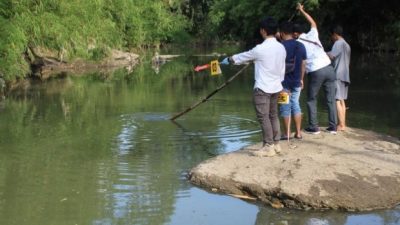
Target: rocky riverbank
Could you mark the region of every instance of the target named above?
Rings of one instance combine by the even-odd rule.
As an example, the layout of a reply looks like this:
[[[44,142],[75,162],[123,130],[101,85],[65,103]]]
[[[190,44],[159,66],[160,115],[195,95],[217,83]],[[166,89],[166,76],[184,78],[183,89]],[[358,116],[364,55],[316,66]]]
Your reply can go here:
[[[30,86],[31,78],[36,79],[45,80],[53,77],[69,75],[70,74],[85,74],[94,72],[105,73],[111,73],[117,69],[121,68],[125,68],[130,72],[139,62],[139,55],[129,52],[125,52],[117,50],[112,50],[109,56],[97,62],[79,59],[69,61],[65,61],[57,52],[41,48],[29,48],[25,57],[29,63],[31,68],[31,72],[27,79],[21,79],[10,81],[5,81],[0,73],[0,100],[9,92],[15,90],[25,90]]]
[[[259,148],[261,144],[251,146],[229,153],[221,155],[201,163],[190,171],[189,178],[192,183],[216,192],[234,195],[242,198],[255,199],[277,208],[285,207],[299,209],[338,209],[352,211],[361,211],[388,208],[394,207],[400,203],[400,143],[399,139],[382,135],[368,131],[350,128],[345,132],[341,132],[336,135],[325,133],[317,135],[304,135],[301,141],[281,142],[282,154],[272,157],[260,157],[252,156],[251,152]]]
[[[64,73],[76,74],[80,74],[92,72],[97,71],[103,71],[110,72],[117,68],[126,67],[129,69],[131,69],[139,63],[139,55],[133,53],[116,50],[112,50],[109,56],[102,60],[97,62],[92,62],[85,60],[81,60],[77,59],[72,61],[66,62],[60,57],[51,52],[45,51],[40,49],[36,49],[34,53],[30,55],[34,55],[34,60],[32,60],[33,75],[43,80],[44,79]]]

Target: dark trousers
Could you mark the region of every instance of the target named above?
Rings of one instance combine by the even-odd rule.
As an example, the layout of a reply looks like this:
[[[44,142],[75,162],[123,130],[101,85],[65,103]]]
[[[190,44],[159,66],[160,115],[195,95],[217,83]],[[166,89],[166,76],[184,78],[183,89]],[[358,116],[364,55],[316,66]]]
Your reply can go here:
[[[274,94],[266,93],[256,87],[253,94],[253,99],[257,118],[261,126],[262,130],[263,140],[264,144],[272,144],[280,140],[280,127],[278,115],[278,103],[277,103],[279,92]]]
[[[307,102],[309,125],[310,128],[318,128],[317,107],[317,102],[318,92],[322,86],[325,94],[325,99],[327,107],[328,112],[328,116],[329,126],[336,128],[337,120],[336,103],[335,99],[336,91],[336,76],[333,67],[330,65],[313,72],[308,73],[308,85]]]

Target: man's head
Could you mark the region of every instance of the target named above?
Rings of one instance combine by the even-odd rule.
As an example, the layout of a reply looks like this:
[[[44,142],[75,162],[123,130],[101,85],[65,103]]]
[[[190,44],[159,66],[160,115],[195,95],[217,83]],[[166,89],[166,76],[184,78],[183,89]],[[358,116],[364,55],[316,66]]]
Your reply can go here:
[[[331,28],[330,30],[331,38],[334,42],[335,41],[342,37],[343,35],[343,29],[340,25],[336,25],[332,27]]]
[[[267,18],[262,20],[260,23],[260,33],[263,37],[264,38],[267,36],[275,36],[276,32],[277,32],[278,24],[272,17],[267,17]]]
[[[289,22],[284,22],[280,24],[279,30],[281,38],[284,40],[292,39],[293,37],[293,23]]]
[[[296,40],[303,32],[304,34],[304,25],[299,23],[294,23],[293,26],[293,36]]]

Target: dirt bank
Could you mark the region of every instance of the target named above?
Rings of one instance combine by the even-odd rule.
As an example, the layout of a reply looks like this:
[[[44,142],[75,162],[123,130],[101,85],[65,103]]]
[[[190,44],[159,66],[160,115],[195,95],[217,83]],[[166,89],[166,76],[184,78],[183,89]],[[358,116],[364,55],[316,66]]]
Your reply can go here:
[[[400,143],[398,139],[363,130],[349,128],[347,132],[341,132],[336,135],[324,133],[317,135],[304,135],[302,141],[281,142],[282,151],[280,155],[272,157],[260,157],[252,156],[251,152],[259,148],[261,144],[251,146],[207,160],[191,170],[189,178],[192,183],[217,192],[242,196],[246,196],[271,205],[278,208],[283,207],[301,209],[340,209],[352,211],[360,211],[387,208],[391,208],[400,203]]]
[[[77,60],[66,62],[61,59],[53,57],[45,54],[40,51],[36,50],[37,53],[35,53],[36,57],[32,64],[33,70],[33,74],[43,80],[53,76],[58,75],[63,73],[76,74],[80,74],[94,72],[111,72],[116,69],[123,67],[127,67],[129,71],[138,64],[139,60],[139,55],[133,53],[116,50],[112,50],[110,56],[98,62],[92,62],[85,60]]]
[[[19,79],[11,81],[4,81],[0,73],[0,100],[11,91],[18,90],[26,90],[31,84],[31,79],[29,78],[44,80],[51,78],[73,74],[82,74],[95,73],[109,74],[120,68],[125,68],[129,71],[131,71],[136,67],[139,62],[139,55],[129,52],[125,52],[117,50],[111,50],[110,55],[102,60],[97,62],[79,59],[77,59],[70,61],[66,61],[59,57],[57,52],[41,48],[30,48],[26,57],[31,66],[30,76],[26,79]]]

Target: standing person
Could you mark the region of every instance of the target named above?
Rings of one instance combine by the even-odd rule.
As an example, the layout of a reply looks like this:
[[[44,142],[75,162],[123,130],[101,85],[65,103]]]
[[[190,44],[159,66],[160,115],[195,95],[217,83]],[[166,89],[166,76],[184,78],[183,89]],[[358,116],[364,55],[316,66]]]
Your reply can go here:
[[[320,41],[316,23],[312,17],[305,11],[302,4],[298,3],[297,8],[310,24],[311,28],[309,32],[300,34],[297,40],[304,44],[307,54],[306,67],[306,71],[308,74],[307,100],[308,118],[308,127],[304,129],[307,133],[316,134],[320,133],[317,116],[317,99],[319,90],[322,86],[325,93],[325,100],[327,104],[329,127],[325,130],[336,135],[336,123],[337,119],[335,99],[336,89],[336,76],[328,56],[324,50]]]
[[[336,104],[338,117],[338,121],[337,130],[344,131],[346,127],[346,109],[345,100],[347,100],[348,94],[348,87],[350,83],[350,73],[349,68],[351,52],[351,49],[349,45],[343,37],[343,29],[341,26],[337,26],[331,29],[331,37],[334,42],[332,49],[328,54],[328,55],[333,62],[334,69],[336,73],[336,82],[337,86],[336,99]]]
[[[254,72],[255,78],[255,82],[253,94],[253,99],[257,117],[262,129],[263,139],[263,146],[258,151],[254,152],[254,155],[259,156],[274,156],[275,154],[280,152],[279,139],[280,141],[280,127],[278,115],[278,107],[277,102],[280,91],[282,91],[282,82],[284,78],[286,52],[284,46],[276,40],[275,36],[278,26],[277,22],[273,18],[269,17],[261,21],[259,31],[264,40],[263,42],[247,52],[240,53],[224,59],[221,63],[227,63],[242,64],[248,62],[254,62],[255,67]]]
[[[305,65],[307,56],[305,46],[300,42],[296,41],[293,37],[293,24],[290,22],[284,22],[280,27],[280,33],[282,41],[281,43],[284,45],[287,54],[286,57],[286,67],[284,80],[282,84],[284,91],[290,93],[289,104],[282,104],[280,107],[280,113],[283,118],[285,127],[285,135],[282,135],[282,139],[286,139],[290,138],[291,130],[291,116],[293,116],[296,129],[294,137],[298,139],[302,138],[301,132],[301,128],[302,114],[299,101],[301,91],[304,86],[303,82],[305,71]]]

